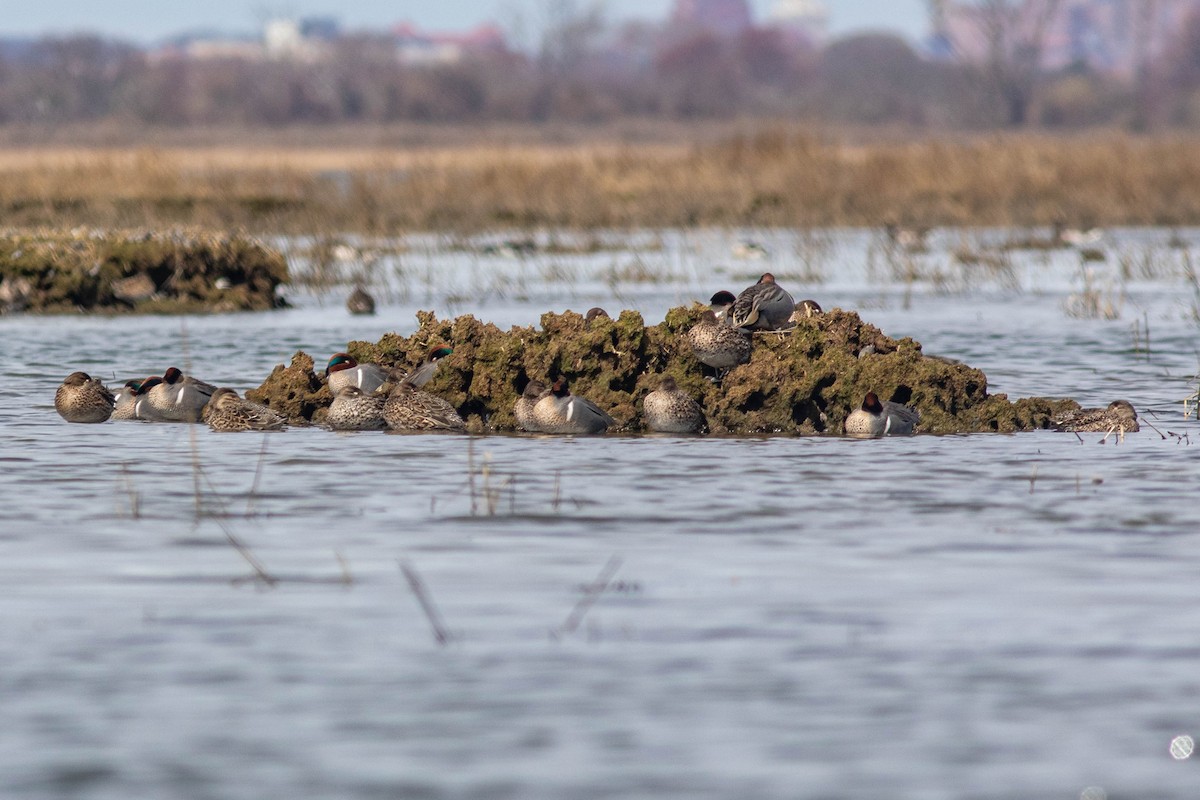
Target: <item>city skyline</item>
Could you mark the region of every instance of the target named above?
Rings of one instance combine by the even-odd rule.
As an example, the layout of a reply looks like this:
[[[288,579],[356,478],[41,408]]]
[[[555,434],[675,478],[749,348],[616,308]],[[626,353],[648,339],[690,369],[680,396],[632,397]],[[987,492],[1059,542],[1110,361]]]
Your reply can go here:
[[[294,0],[284,3],[248,2],[244,0],[210,0],[204,3],[163,4],[149,0],[128,0],[119,4],[97,4],[80,0],[47,0],[39,4],[27,4],[11,9],[0,24],[0,37],[34,37],[90,33],[145,44],[161,41],[182,33],[199,30],[257,32],[268,18],[322,16],[335,18],[347,29],[377,29],[409,20],[426,29],[462,29],[491,21],[502,26],[536,27],[545,3],[534,0],[498,0],[490,5],[464,0],[444,0],[439,4],[366,0],[347,10],[325,0]],[[824,0],[830,16],[830,34],[837,36],[860,30],[892,30],[914,40],[927,31],[924,0]],[[608,0],[602,4],[609,19],[665,19],[670,12],[673,0]],[[757,21],[764,21],[774,0],[750,0]]]

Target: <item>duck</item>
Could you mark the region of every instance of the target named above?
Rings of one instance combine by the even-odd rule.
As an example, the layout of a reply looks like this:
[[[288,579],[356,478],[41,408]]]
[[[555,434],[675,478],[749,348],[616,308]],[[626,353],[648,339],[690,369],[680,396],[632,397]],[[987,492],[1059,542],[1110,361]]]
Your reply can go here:
[[[602,434],[615,423],[611,417],[592,402],[582,397],[571,394],[567,380],[560,376],[554,381],[551,389],[539,399],[533,409],[533,416],[535,423],[542,432],[558,434]]]
[[[170,367],[163,374],[162,378],[145,393],[147,399],[144,407],[148,410],[148,418],[160,421],[199,422],[205,405],[212,399],[217,387],[205,382],[185,375],[175,367]]]
[[[354,289],[347,299],[346,304],[349,313],[355,315],[374,315],[376,306],[374,298],[363,289],[362,285],[356,285]]]
[[[593,307],[588,310],[585,315],[585,326],[590,327],[593,322],[598,318],[611,319],[610,315],[601,307]]]
[[[454,407],[446,400],[417,388],[410,381],[402,380],[392,390],[385,402],[383,412],[384,419],[388,428],[398,431],[460,431],[465,429],[465,422]]]
[[[802,319],[811,318],[819,315],[823,313],[821,306],[814,300],[810,299],[805,299],[795,304],[794,310],[790,318],[793,323],[798,322]]]
[[[226,432],[283,430],[287,424],[287,419],[276,411],[267,407],[242,399],[234,389],[222,387],[215,390],[204,412],[204,419],[212,430]]]
[[[542,432],[534,416],[533,412],[536,405],[541,398],[547,395],[549,391],[543,382],[532,378],[526,385],[521,395],[514,404],[513,412],[519,428],[527,432]]]
[[[679,389],[674,378],[665,375],[659,383],[658,388],[646,395],[643,401],[643,417],[648,428],[653,431],[664,433],[696,433],[704,423],[704,415],[698,403],[685,392]]]
[[[115,420],[133,420],[138,419],[137,414],[138,397],[137,392],[143,383],[143,379],[133,379],[125,382],[124,386],[119,390],[115,397],[115,403],[111,418]]]
[[[354,386],[369,394],[379,389],[389,379],[389,373],[376,364],[361,364],[347,353],[341,352],[334,354],[330,359],[325,370],[325,374],[330,392],[335,395],[344,386]]]
[[[1136,410],[1127,400],[1116,400],[1104,408],[1079,409],[1065,412],[1052,418],[1051,423],[1056,430],[1074,432],[1109,432],[1116,431],[1123,434],[1140,431]]]
[[[382,430],[388,428],[384,418],[384,406],[388,396],[377,392],[368,394],[355,386],[344,386],[335,395],[332,403],[329,408],[326,423],[331,429],[344,431],[359,430]]]
[[[926,239],[930,230],[926,227],[916,228],[903,227],[893,222],[885,224],[885,232],[890,244],[907,252],[916,254],[926,252],[927,248]]]
[[[699,320],[687,333],[687,338],[698,360],[708,366],[718,370],[727,370],[749,361],[752,347],[750,339],[740,330],[721,323],[714,312],[710,310],[702,313]]]
[[[65,420],[72,423],[101,423],[109,419],[113,410],[115,399],[110,390],[100,381],[81,371],[77,371],[70,374],[56,390],[54,403],[57,413]]]
[[[901,404],[889,401],[881,403],[877,395],[872,390],[865,395],[862,405],[847,417],[845,423],[845,433],[850,436],[873,437],[888,435],[905,435],[914,433],[915,426],[920,422],[920,416],[917,411]]]
[[[427,384],[434,374],[440,361],[454,352],[450,346],[441,345],[433,348],[429,351],[422,363],[401,380],[416,388],[420,388]]]
[[[774,274],[767,272],[762,274],[757,283],[744,290],[737,298],[729,313],[733,327],[762,330],[777,330],[785,327],[795,308],[795,301],[789,293],[777,284]]]
[[[729,323],[729,312],[735,303],[737,299],[733,293],[726,290],[717,291],[710,299],[709,309],[714,313],[718,320],[725,323]]]
[[[739,240],[732,245],[731,250],[731,255],[735,258],[746,260],[759,260],[765,258],[768,254],[766,248],[760,243],[749,240]]]

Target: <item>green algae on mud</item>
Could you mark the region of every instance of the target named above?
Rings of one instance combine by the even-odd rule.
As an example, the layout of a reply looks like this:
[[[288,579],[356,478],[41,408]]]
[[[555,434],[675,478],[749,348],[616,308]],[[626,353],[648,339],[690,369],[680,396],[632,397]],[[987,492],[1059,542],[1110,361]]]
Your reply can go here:
[[[377,342],[350,341],[346,351],[359,360],[406,372],[419,364],[432,347],[446,343],[454,348],[425,389],[450,401],[467,421],[470,432],[517,430],[512,407],[528,380],[566,376],[572,391],[595,402],[618,422],[615,430],[642,431],[641,400],[658,385],[661,375],[669,375],[703,407],[711,433],[732,435],[841,433],[846,416],[860,405],[867,391],[915,407],[922,414],[921,433],[1010,432],[1048,427],[1051,415],[1079,406],[1072,400],[1028,398],[1010,402],[1004,394],[988,395],[985,373],[961,363],[926,355],[912,338],[893,339],[852,312],[838,309],[801,321],[790,331],[755,333],[752,360],[729,371],[719,384],[709,379],[684,336],[707,306],[672,309],[661,324],[646,327],[639,312],[625,310],[616,318],[599,317],[591,321],[572,311],[543,314],[540,329],[516,326],[506,331],[468,315],[441,321],[431,312],[418,312],[419,329],[408,338],[389,332]],[[281,365],[248,397],[285,413],[294,423],[321,422],[332,399],[309,354],[297,353],[288,367]]]
[[[199,231],[154,232],[29,230],[0,233],[0,313],[19,311],[42,313],[106,312],[111,313],[179,313],[266,310],[284,305],[275,290],[288,279],[288,266],[282,254],[247,236]]]

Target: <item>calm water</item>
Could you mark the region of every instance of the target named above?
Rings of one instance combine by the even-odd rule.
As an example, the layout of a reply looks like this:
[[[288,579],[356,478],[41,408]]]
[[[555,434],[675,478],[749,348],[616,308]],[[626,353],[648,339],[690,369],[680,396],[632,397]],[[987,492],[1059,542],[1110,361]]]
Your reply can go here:
[[[956,266],[947,254],[963,237],[943,234],[930,255],[888,260],[867,232],[811,235],[755,231],[771,255],[756,262],[731,258],[732,232],[647,234],[627,250],[517,259],[472,255],[423,239],[373,272],[386,305],[374,319],[350,318],[334,294],[293,293],[297,309],[274,314],[152,319],[0,318],[0,493],[6,514],[0,537],[0,797],[867,798],[1196,797],[1200,764],[1168,754],[1174,736],[1200,736],[1200,618],[1192,607],[1200,574],[1199,426],[1182,412],[1199,370],[1193,287],[1166,231],[1111,231],[1103,244],[1110,257],[1084,279],[1077,253],[1020,254],[1001,270]],[[75,368],[116,380],[189,363],[199,376],[245,390],[300,348],[322,361],[349,341],[414,330],[417,307],[529,325],[545,310],[636,307],[653,323],[673,304],[744,286],[766,268],[799,296],[857,310],[884,330],[986,370],[992,392],[1073,396],[1089,406],[1127,397],[1154,426],[1121,442],[1049,432],[879,440],[396,436],[295,429],[278,435],[215,434],[202,427],[129,423],[67,425],[52,410],[54,387]],[[1088,287],[1119,308],[1119,319],[1071,317],[1063,308]],[[398,564],[417,572],[452,639],[442,647]],[[261,584],[228,537],[239,539],[278,583]],[[608,566],[612,580],[588,607],[588,588]]]

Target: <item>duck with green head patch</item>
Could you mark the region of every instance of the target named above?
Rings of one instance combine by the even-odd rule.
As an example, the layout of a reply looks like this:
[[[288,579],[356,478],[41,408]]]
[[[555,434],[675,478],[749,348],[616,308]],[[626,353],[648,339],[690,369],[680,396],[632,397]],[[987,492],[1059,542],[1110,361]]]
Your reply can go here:
[[[331,357],[325,370],[325,374],[330,392],[335,395],[342,387],[355,386],[368,395],[377,390],[389,379],[390,372],[375,364],[361,364],[348,353],[338,352]]]
[[[113,420],[137,420],[137,393],[145,379],[133,379],[126,382],[115,397],[115,404],[112,415]]]
[[[438,365],[445,357],[452,355],[454,351],[451,347],[443,345],[431,349],[422,363],[405,376],[402,381],[416,388],[420,388],[427,384],[435,373]]]

